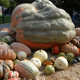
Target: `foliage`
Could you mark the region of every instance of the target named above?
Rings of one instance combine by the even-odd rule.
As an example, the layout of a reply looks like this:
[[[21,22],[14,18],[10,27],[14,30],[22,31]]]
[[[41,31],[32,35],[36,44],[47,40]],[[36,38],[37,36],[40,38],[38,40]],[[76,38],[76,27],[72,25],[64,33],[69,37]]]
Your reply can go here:
[[[14,1],[18,4],[25,3],[30,3],[36,0],[16,0]]]
[[[9,7],[10,3],[9,0],[0,0],[0,5],[2,6]]]
[[[80,9],[80,0],[51,0],[56,6],[61,8],[67,11],[70,15],[72,18],[73,10],[78,11],[80,10],[79,7]]]

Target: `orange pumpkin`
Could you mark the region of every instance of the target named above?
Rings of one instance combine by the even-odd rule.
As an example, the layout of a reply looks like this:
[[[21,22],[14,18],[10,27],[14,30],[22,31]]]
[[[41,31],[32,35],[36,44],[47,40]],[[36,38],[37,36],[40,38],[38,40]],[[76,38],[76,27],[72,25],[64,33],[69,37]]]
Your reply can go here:
[[[13,60],[17,57],[16,56],[15,52],[11,49],[0,49],[0,59],[5,59],[3,60],[8,59]]]

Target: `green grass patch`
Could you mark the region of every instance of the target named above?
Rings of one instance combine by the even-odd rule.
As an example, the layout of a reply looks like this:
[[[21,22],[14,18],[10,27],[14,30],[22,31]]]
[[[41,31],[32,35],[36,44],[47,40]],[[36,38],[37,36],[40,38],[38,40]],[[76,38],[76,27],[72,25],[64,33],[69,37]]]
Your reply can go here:
[[[3,19],[1,15],[0,17],[0,24],[8,23],[11,23],[11,16],[4,16],[4,23],[3,23]]]

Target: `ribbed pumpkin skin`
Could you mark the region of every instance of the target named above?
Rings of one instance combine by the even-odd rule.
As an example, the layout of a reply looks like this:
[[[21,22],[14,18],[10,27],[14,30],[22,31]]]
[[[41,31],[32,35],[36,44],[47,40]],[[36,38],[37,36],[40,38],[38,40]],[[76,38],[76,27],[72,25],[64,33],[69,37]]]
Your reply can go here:
[[[3,42],[0,42],[0,49],[10,49],[10,47],[7,43]]]
[[[51,47],[55,44],[62,44],[67,43],[72,40],[75,36],[76,35],[75,28],[74,24],[73,24],[71,19],[68,13],[67,13],[63,10],[58,8],[48,0],[37,0],[35,1],[31,4],[26,4],[28,3],[22,4],[20,5],[15,8],[12,14],[11,29],[10,27],[11,31],[12,32],[16,32],[16,37],[17,41],[25,43],[25,44],[34,49],[46,49]]]
[[[28,55],[32,54],[31,53],[31,49],[29,47],[22,43],[16,42],[14,42],[10,45],[13,50],[17,53],[21,51],[27,52],[25,53]]]
[[[38,68],[31,62],[27,60],[24,60],[16,64],[15,65],[15,70],[18,71],[21,77],[25,77],[27,79],[35,78],[35,77],[39,72]]]
[[[14,51],[11,49],[0,49],[0,59],[5,59],[3,60],[7,59],[12,60],[16,59],[16,55]]]
[[[0,80],[4,80],[2,79],[1,79],[5,74],[5,73],[10,71],[11,70],[9,66],[6,62],[2,61],[0,61]]]

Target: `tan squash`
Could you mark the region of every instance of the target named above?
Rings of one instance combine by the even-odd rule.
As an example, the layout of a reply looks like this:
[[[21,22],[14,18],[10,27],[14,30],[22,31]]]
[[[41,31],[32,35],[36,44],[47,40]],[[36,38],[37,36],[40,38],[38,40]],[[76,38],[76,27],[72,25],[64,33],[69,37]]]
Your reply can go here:
[[[14,42],[10,45],[13,50],[17,53],[21,51],[27,52],[25,53],[28,55],[32,54],[31,53],[31,49],[29,47],[22,43]]]

